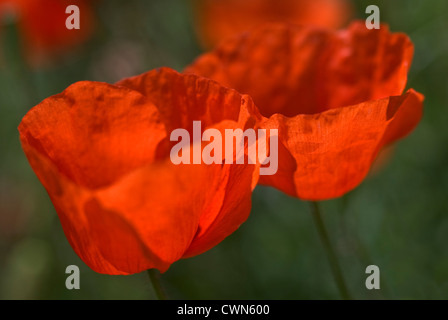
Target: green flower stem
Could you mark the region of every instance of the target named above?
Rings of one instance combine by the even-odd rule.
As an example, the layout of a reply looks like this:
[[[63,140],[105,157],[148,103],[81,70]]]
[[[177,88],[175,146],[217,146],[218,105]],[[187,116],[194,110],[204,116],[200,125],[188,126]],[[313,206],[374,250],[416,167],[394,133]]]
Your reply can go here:
[[[152,284],[157,297],[160,300],[166,300],[168,299],[166,294],[161,284],[160,277],[160,273],[155,269],[150,269],[148,270],[147,270],[150,280]]]
[[[328,258],[332,271],[334,278],[342,298],[346,300],[351,300],[351,297],[346,285],[341,268],[339,263],[338,258],[333,248],[323,221],[321,215],[321,211],[318,203],[313,201],[311,204],[311,209],[312,213],[318,232],[320,238],[322,242]]]

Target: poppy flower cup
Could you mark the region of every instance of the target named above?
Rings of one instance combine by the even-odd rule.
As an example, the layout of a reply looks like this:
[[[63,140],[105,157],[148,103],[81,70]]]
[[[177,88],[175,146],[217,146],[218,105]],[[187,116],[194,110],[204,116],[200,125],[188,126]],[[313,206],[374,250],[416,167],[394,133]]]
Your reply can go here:
[[[258,173],[254,164],[231,165],[227,164],[173,164],[170,158],[171,145],[170,132],[181,127],[191,133],[194,120],[201,121],[203,129],[248,128],[258,122],[251,98],[224,87],[213,81],[193,75],[182,75],[166,67],[118,82],[114,85],[86,81],[73,84],[60,94],[48,98],[27,113],[19,126],[20,137],[23,149],[34,171],[46,189],[56,209],[66,236],[74,250],[88,266],[99,273],[114,274],[131,274],[155,267],[164,273],[175,260],[196,255],[213,247],[237,229],[248,217],[251,206],[251,193],[257,183]]]
[[[224,85],[251,96],[263,117],[261,127],[278,129],[279,147],[279,170],[274,176],[260,176],[260,183],[275,187],[290,195],[309,200],[323,200],[342,196],[362,182],[379,152],[386,146],[410,133],[421,119],[423,96],[411,89],[403,93],[413,54],[413,45],[408,37],[401,33],[390,33],[388,27],[383,25],[379,30],[368,30],[362,22],[354,22],[345,30],[335,31],[288,25],[269,25],[225,41],[214,50],[201,56],[192,64],[185,69],[185,73],[195,73],[217,81]]]
[[[233,36],[260,26],[266,23],[271,23],[275,22],[300,24],[318,26],[332,29],[341,27],[346,24],[353,14],[352,2],[348,0],[283,0],[279,1],[273,0],[195,0],[194,12],[197,23],[196,27],[200,40],[204,47],[211,48],[218,44],[221,41]]]

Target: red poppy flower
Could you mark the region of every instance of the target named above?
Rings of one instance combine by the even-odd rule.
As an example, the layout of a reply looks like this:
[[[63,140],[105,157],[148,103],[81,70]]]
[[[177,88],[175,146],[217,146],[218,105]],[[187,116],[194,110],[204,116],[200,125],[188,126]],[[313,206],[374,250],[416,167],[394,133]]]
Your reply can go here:
[[[271,0],[197,0],[195,8],[197,28],[202,44],[207,48],[213,47],[221,41],[231,36],[241,33],[269,22],[287,22],[297,24],[314,25],[329,28],[338,28],[347,23],[353,12],[350,0],[283,0],[279,1]]]
[[[92,10],[89,1],[83,0],[0,0],[0,20],[5,19],[7,15],[12,15],[17,18],[19,28],[22,35],[27,57],[33,63],[40,63],[45,59],[66,51],[83,42],[90,36],[93,26]],[[66,19],[71,15],[66,13],[66,8],[70,5],[77,5],[80,10],[80,29],[67,30],[66,26]]]
[[[334,31],[284,25],[271,25],[226,41],[213,51],[198,58],[186,71],[206,76],[240,92],[250,94],[265,119],[261,125],[268,128],[278,128],[279,146],[279,169],[276,175],[260,177],[260,182],[273,186],[291,195],[310,200],[321,200],[341,196],[355,187],[363,180],[380,150],[385,146],[407,135],[418,123],[422,115],[423,96],[412,89],[403,94],[413,53],[413,45],[405,34],[389,32],[387,26],[382,26],[380,30],[367,30],[363,22],[352,23],[348,30]]]
[[[152,268],[164,271],[176,260],[199,254],[213,247],[238,228],[247,219],[251,206],[251,193],[257,182],[258,175],[254,165],[205,164],[173,164],[169,156],[171,148],[170,133],[177,128],[184,128],[191,133],[193,120],[202,121],[202,128],[248,128],[256,122],[251,113],[254,108],[250,97],[241,95],[210,80],[193,75],[182,75],[170,69],[162,68],[112,85],[96,82],[77,82],[63,92],[47,99],[27,113],[19,127],[22,146],[34,171],[46,189],[55,207],[69,242],[84,262],[97,272],[111,274],[129,274]]]

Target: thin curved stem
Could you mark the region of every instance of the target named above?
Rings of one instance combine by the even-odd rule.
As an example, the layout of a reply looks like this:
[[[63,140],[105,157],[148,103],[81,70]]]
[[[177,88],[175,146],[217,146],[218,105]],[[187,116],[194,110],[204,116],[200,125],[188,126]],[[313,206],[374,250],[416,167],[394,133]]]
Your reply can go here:
[[[160,300],[166,300],[168,299],[166,294],[161,284],[160,277],[160,273],[155,269],[148,269],[147,272],[149,276],[150,280],[152,284],[157,297]]]
[[[314,220],[320,237],[327,255],[328,260],[331,267],[334,278],[342,298],[346,300],[351,300],[351,297],[346,285],[341,268],[339,263],[338,258],[333,248],[326,229],[323,220],[321,216],[321,211],[318,203],[313,201],[311,204],[311,209]]]

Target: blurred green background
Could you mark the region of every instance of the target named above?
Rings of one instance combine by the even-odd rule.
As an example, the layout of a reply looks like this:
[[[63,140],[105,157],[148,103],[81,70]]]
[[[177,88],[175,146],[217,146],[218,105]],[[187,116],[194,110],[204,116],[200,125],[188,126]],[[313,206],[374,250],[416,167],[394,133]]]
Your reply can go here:
[[[161,66],[169,66],[179,71],[201,53],[194,30],[194,19],[189,1],[181,0],[156,1],[134,0],[97,1],[95,34],[90,41],[53,65],[40,68],[29,68],[20,57],[18,33],[12,23],[3,28],[0,37],[3,62],[0,67],[0,299],[151,299],[156,298],[146,273],[129,276],[108,276],[95,273],[78,258],[67,242],[54,209],[45,191],[32,171],[20,147],[17,127],[25,113],[44,98],[60,92],[72,83],[81,80],[91,80],[111,82]],[[393,31],[403,31],[413,39],[416,50],[408,85],[426,95],[424,119],[412,134],[398,144],[390,161],[383,169],[363,182],[361,186],[342,198],[322,203],[325,221],[333,243],[337,250],[348,286],[355,299],[448,299],[448,74],[448,2],[444,0],[395,0],[391,1],[356,1],[357,17],[366,19],[365,7],[375,3],[381,8],[381,20],[389,24]],[[197,257],[176,262],[161,278],[170,298],[187,299],[335,299],[339,296],[307,203],[287,196],[271,188],[257,187],[253,196],[253,209],[249,220],[236,232],[212,250]],[[368,291],[365,287],[365,268],[371,264],[379,265],[381,272],[381,290]],[[73,263],[81,268],[81,289],[69,291],[65,287],[65,268]]]

